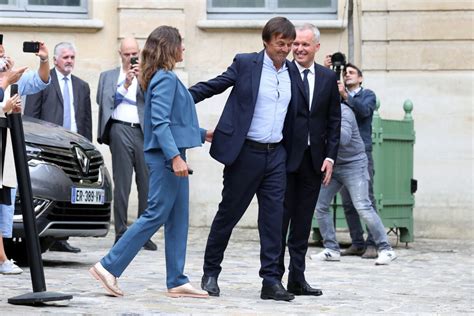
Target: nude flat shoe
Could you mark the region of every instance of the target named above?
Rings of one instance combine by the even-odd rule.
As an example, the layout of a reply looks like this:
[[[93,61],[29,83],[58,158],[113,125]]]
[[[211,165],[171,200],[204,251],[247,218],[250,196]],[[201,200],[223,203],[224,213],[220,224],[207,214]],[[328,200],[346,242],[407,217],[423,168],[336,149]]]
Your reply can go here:
[[[207,292],[199,289],[194,288],[190,283],[187,283],[180,286],[174,288],[168,289],[167,293],[167,296],[175,298],[182,297],[204,298],[208,298],[209,296]]]
[[[114,276],[103,267],[99,261],[94,266],[89,269],[89,273],[96,279],[100,281],[102,285],[107,291],[110,294],[117,297],[120,297],[124,295],[123,291],[118,287],[117,280],[115,276]]]

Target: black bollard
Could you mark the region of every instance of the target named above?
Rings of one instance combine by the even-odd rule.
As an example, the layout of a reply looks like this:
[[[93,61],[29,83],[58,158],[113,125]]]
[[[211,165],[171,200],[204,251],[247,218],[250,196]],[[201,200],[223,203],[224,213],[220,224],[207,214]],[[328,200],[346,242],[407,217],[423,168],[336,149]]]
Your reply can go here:
[[[32,282],[33,292],[14,297],[8,299],[8,303],[18,305],[37,305],[46,302],[65,300],[72,300],[72,295],[46,291],[46,286],[40,247],[38,236],[32,199],[32,192],[30,176],[27,160],[21,113],[9,114],[7,118],[10,129],[12,141],[12,145],[15,161],[15,166],[21,202],[22,214],[25,231],[26,244],[28,255],[28,260]]]

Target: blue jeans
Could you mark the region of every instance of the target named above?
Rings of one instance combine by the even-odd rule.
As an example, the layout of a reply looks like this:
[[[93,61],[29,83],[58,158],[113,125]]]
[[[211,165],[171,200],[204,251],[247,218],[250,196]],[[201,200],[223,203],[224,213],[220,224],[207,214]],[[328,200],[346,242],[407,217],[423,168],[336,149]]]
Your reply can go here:
[[[11,205],[1,204],[0,205],[0,236],[7,238],[12,238],[13,219],[15,204],[15,200],[17,188],[11,188],[10,193],[11,191],[11,199],[12,203]]]
[[[335,166],[331,181],[328,186],[322,186],[319,195],[318,201],[316,207],[316,215],[323,240],[324,247],[336,251],[340,251],[339,245],[336,239],[336,232],[330,210],[330,205],[333,198],[344,185],[349,192],[353,203],[358,213],[373,234],[376,244],[379,250],[391,250],[385,230],[381,220],[377,213],[373,207],[368,195],[368,183],[369,177],[367,169],[367,160],[365,160],[343,165],[337,165]]]
[[[346,220],[349,230],[350,236],[352,241],[352,245],[358,248],[364,248],[367,246],[376,246],[374,239],[371,233],[370,229],[367,228],[367,238],[364,242],[364,231],[361,224],[359,216],[353,204],[349,193],[347,189],[343,187],[340,192],[344,211]],[[372,204],[373,208],[377,211],[373,188],[374,168],[374,164],[372,154],[372,152],[368,151],[366,153],[368,160],[369,183],[368,187],[369,193],[369,198]]]
[[[149,171],[148,207],[140,217],[130,226],[105,257],[100,261],[104,268],[116,277],[120,276],[146,242],[150,239],[161,226],[165,226],[165,250],[167,281],[166,281],[168,289],[190,282],[184,272],[187,240],[189,221],[189,182],[188,177],[178,177],[171,172],[170,161],[165,158],[161,150],[155,150],[144,154]],[[184,150],[181,155],[184,159]]]

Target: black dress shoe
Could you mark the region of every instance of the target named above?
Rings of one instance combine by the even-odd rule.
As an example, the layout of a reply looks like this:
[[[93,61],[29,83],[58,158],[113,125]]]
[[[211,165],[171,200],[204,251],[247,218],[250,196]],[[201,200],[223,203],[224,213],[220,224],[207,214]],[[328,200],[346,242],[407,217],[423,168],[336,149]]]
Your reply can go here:
[[[151,240],[149,240],[144,244],[143,249],[151,251],[156,251],[157,249],[157,245]]]
[[[322,291],[323,290],[312,288],[305,280],[304,283],[296,282],[288,282],[287,291],[296,295],[303,295],[320,296],[323,294]]]
[[[201,283],[201,288],[206,291],[207,291],[210,296],[213,296],[218,297],[220,294],[220,290],[217,281],[217,277],[212,277],[204,275],[203,275]]]
[[[51,245],[49,249],[50,251],[65,252],[77,253],[81,252],[81,249],[76,247],[71,246],[66,240],[56,240],[58,241],[54,242],[52,246]]]
[[[286,291],[284,287],[283,287],[281,283],[277,283],[270,286],[266,285],[262,285],[261,295],[261,299],[267,300],[268,299],[272,299],[278,301],[290,301],[294,299],[294,295]]]

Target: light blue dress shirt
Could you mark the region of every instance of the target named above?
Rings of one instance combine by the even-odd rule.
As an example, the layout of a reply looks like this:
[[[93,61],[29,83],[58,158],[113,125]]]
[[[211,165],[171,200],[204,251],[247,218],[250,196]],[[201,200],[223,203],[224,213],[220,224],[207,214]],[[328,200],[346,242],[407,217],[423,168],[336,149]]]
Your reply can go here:
[[[18,89],[21,96],[33,94],[39,92],[47,87],[50,84],[51,78],[50,76],[47,83],[44,83],[40,77],[37,71],[28,71],[23,74],[20,78],[18,82]]]
[[[264,57],[258,95],[252,120],[247,136],[248,139],[261,143],[276,143],[281,141],[283,137],[282,132],[285,119],[288,107],[291,97],[291,83],[288,69],[285,62],[281,68],[277,70],[269,56],[264,51]]]

